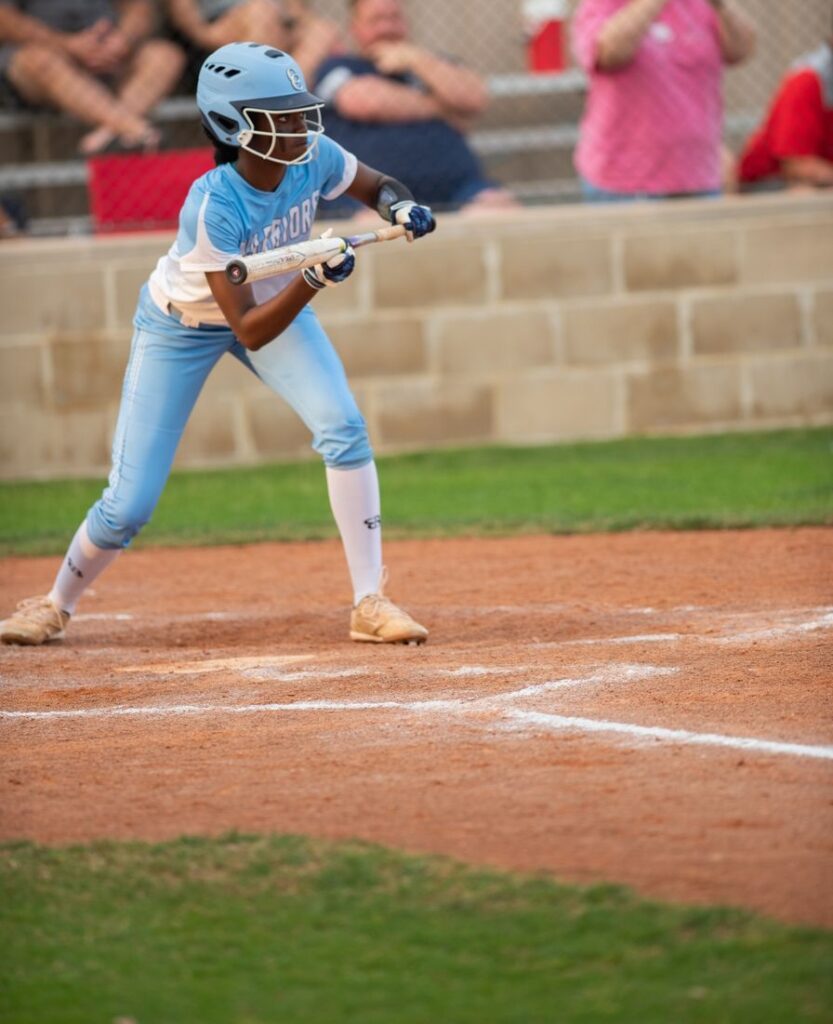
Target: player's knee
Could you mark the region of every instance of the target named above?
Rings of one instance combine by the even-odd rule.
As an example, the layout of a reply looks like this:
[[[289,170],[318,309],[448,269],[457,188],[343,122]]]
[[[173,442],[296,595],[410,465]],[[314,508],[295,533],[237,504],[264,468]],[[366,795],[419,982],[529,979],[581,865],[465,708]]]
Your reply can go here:
[[[151,518],[153,507],[141,502],[125,504],[111,504],[105,498],[98,502],[90,511],[87,518],[87,529],[90,540],[98,547],[105,549],[118,549],[126,547]]]
[[[314,440],[313,447],[323,458],[326,465],[335,468],[349,469],[359,467],[371,461],[373,454],[364,420],[360,417],[351,418],[323,429]]]

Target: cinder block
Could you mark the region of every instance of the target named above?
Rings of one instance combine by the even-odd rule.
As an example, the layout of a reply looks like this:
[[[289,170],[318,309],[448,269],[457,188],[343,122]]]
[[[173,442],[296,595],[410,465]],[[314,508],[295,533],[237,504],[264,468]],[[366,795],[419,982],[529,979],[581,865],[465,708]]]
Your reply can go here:
[[[553,329],[549,315],[542,310],[520,309],[509,311],[441,316],[437,324],[438,346],[437,355],[440,371],[451,374],[476,374],[510,372],[528,367],[550,365],[553,360]]]
[[[380,443],[389,446],[410,446],[439,444],[462,441],[487,441],[492,439],[494,417],[492,391],[487,387],[443,384],[432,381],[416,381],[407,385],[397,384],[381,386],[376,395],[375,405]]]
[[[233,399],[225,399],[205,402],[202,395],[190,417],[177,451],[176,466],[200,463],[204,464],[216,460],[227,459],[236,453],[236,446]]]
[[[730,232],[716,231],[703,232],[681,231],[666,234],[625,237],[623,250],[624,278],[627,289],[634,291],[672,289],[731,284],[738,280],[739,272],[736,251],[736,236]]]
[[[267,390],[262,396],[252,397],[246,404],[246,412],[250,434],[258,454],[268,458],[297,458],[311,455],[311,433],[297,414],[278,396]]]
[[[377,315],[350,322],[327,323],[326,329],[343,361],[348,377],[372,377],[423,372],[426,367],[426,353],[423,335],[423,321],[415,316],[396,317]]]
[[[391,244],[373,255],[372,267],[375,302],[378,307],[424,308],[428,303],[432,306],[484,303],[487,296],[486,269],[483,246],[476,241],[456,240],[444,243],[432,237],[410,246]]]
[[[669,362],[677,358],[679,351],[677,312],[673,302],[637,299],[582,305],[565,305],[561,310],[565,358],[568,363],[586,365],[606,365],[647,360],[659,362]]]
[[[787,359],[774,359],[760,362],[747,368],[752,397],[751,414],[757,417],[768,417],[833,414],[833,353],[814,353]]]
[[[28,478],[38,475],[47,475],[55,478],[74,475],[80,472],[101,472],[103,482],[109,463],[111,441],[107,413],[103,411],[57,413],[34,410],[19,410],[12,413],[0,413],[0,476],[7,479]]]
[[[629,375],[627,379],[627,429],[633,431],[652,431],[670,427],[699,426],[738,419],[741,415],[740,371],[737,366],[692,366],[684,368],[663,368],[648,372]]]
[[[609,238],[559,239],[545,235],[509,237],[500,240],[501,296],[511,299],[584,296],[607,294],[613,289],[612,244]]]
[[[115,292],[115,314],[116,322],[107,326],[115,328],[132,330],[133,319],[136,309],[140,291],[154,267],[156,261],[128,266],[117,266],[113,271],[113,285]],[[102,266],[101,273],[105,272]]]
[[[109,400],[120,393],[130,351],[128,338],[124,335],[118,337],[101,337],[87,341],[56,340],[50,346],[53,373],[53,390],[50,399],[58,409],[89,408]]]
[[[695,354],[709,354],[727,352],[751,352],[798,347],[801,343],[801,315],[797,295],[784,293],[763,295],[735,294],[730,296],[695,300],[692,306],[692,328]]]
[[[42,377],[42,346],[33,342],[30,344],[10,345],[0,347],[0,403],[24,403],[32,405],[42,405],[44,387]]]
[[[608,437],[617,432],[617,379],[615,375],[602,372],[590,372],[549,370],[503,379],[498,386],[499,440],[514,442],[536,442],[583,438]]]
[[[366,279],[372,272],[365,257],[366,249],[357,255],[357,264],[348,281],[342,285],[324,288],[315,298],[313,303],[316,313],[323,319],[334,313],[359,311],[367,283]]]
[[[95,265],[72,268],[72,258],[68,257],[66,264],[52,272],[24,274],[12,271],[0,276],[0,308],[2,312],[2,329],[4,333],[15,334],[50,332],[75,332],[99,330],[103,328],[105,320],[104,278],[100,267]]]
[[[833,345],[833,290],[821,291],[815,293],[813,301],[813,319],[816,344],[827,346]]]
[[[805,224],[783,224],[779,223],[747,229],[744,236],[744,246],[743,281],[753,283],[785,282],[830,279],[833,275],[833,218],[826,216]]]

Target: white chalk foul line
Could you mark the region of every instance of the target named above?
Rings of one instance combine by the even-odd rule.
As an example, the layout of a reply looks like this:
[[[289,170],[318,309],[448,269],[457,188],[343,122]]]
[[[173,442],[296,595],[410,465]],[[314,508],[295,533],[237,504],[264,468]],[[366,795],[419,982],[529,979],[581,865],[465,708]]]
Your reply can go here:
[[[582,679],[561,679],[533,685],[510,693],[466,701],[457,699],[421,701],[329,701],[325,700],[241,705],[200,704],[134,707],[120,706],[59,711],[0,711],[0,718],[33,720],[154,716],[181,716],[207,714],[250,714],[327,711],[395,710],[414,713],[442,713],[465,716],[490,712],[497,716],[504,728],[522,728],[543,731],[610,733],[640,739],[653,739],[670,744],[715,746],[760,753],[833,760],[833,747],[790,743],[760,739],[655,727],[506,708],[505,700],[539,695],[550,690],[587,683],[609,683],[672,673],[677,670],[643,665],[621,665],[602,670]]]
[[[117,673],[137,673],[155,675],[194,675],[217,671],[254,669],[277,666],[282,666],[312,660],[314,656],[310,654],[298,655],[252,656],[177,662],[163,662],[114,668]]]
[[[744,643],[772,640],[792,635],[811,633],[826,629],[833,628],[833,612],[814,620],[753,630],[732,634],[728,636],[708,638],[713,643],[723,644]]]
[[[833,746],[820,746],[790,743],[752,738],[669,729],[661,727],[650,727],[616,722],[517,710],[509,710],[506,715],[516,721],[548,731],[571,731],[615,733],[646,739],[650,738],[675,744],[717,746],[757,752],[833,760]]]
[[[321,700],[284,703],[273,703],[242,705],[227,705],[201,704],[150,706],[113,706],[109,707],[38,712],[30,711],[0,711],[0,718],[15,719],[55,719],[136,716],[177,716],[224,713],[233,714],[326,710],[364,710],[380,708],[389,708],[401,709],[408,706],[397,701],[363,702],[338,702]]]
[[[684,638],[684,634],[674,633],[666,633],[662,634],[648,634],[601,638],[585,638],[573,640],[563,641],[562,646],[612,644],[645,643],[654,643],[678,641]]]
[[[554,680],[530,685],[519,690],[488,696],[480,701],[492,705],[502,702],[536,696],[550,691],[574,687],[581,685],[615,685],[658,676],[677,674],[678,669],[673,667],[662,667],[640,664],[619,664],[603,668],[587,676]]]
[[[776,640],[792,636],[803,635],[833,628],[833,613],[829,613],[808,621],[791,623],[715,636],[692,633],[685,634],[675,633],[662,633],[583,638],[571,640],[539,642],[528,645],[535,649],[575,646],[602,646],[689,641],[698,643],[724,645],[743,644]]]

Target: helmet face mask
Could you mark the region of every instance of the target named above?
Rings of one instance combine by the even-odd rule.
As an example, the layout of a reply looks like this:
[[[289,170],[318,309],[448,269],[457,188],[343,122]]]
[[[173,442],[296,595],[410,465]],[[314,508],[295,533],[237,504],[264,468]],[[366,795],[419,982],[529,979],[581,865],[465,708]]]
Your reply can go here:
[[[204,124],[218,141],[232,147],[243,149],[267,161],[287,165],[307,163],[316,157],[318,140],[324,130],[321,117],[323,101],[308,92],[301,70],[295,61],[284,52],[255,43],[233,43],[220,48],[206,59],[200,71],[197,90],[197,102]]]
[[[248,126],[238,134],[239,147],[265,160],[287,165],[304,164],[315,158],[319,136],[325,131],[321,117],[321,105],[317,105],[281,111],[246,106],[240,111]],[[278,140],[295,140],[304,142],[305,149],[292,160],[275,154],[276,147],[284,149]],[[286,129],[293,127],[296,119],[291,115],[303,114],[304,130],[292,131]],[[269,140],[268,147],[264,148],[252,143],[259,139]]]

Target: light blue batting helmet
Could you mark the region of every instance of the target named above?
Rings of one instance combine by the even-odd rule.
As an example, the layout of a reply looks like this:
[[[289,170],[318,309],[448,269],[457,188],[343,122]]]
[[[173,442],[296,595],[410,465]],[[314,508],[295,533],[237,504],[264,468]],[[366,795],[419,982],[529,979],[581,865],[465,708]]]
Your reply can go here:
[[[257,43],[244,42],[227,44],[207,57],[200,70],[196,96],[203,123],[217,139],[228,145],[248,150],[267,160],[287,164],[304,163],[313,158],[319,135],[324,131],[321,119],[323,101],[308,91],[302,71],[296,61],[285,52]],[[278,138],[307,138],[309,143],[305,152],[293,160],[285,160],[273,155]],[[310,113],[305,133],[281,132],[276,120],[280,115],[298,112]],[[255,135],[272,137],[272,145],[266,154],[249,145]],[[271,130],[267,132],[256,130],[251,113],[265,113]]]

